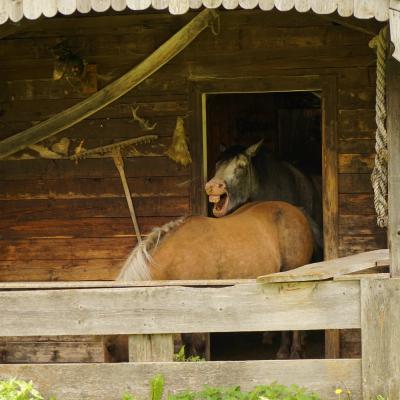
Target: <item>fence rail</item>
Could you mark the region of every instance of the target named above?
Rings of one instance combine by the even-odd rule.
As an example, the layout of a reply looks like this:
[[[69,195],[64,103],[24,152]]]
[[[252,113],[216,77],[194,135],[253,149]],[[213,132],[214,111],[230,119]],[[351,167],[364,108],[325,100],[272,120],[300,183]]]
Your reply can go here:
[[[361,328],[364,359],[247,361],[187,363],[163,362],[165,354],[151,358],[160,362],[137,362],[106,364],[42,364],[0,365],[0,378],[17,377],[34,381],[45,395],[54,395],[61,400],[84,399],[120,399],[125,390],[144,398],[147,393],[149,378],[160,372],[166,377],[167,390],[176,391],[186,388],[197,389],[206,384],[224,386],[239,385],[244,389],[276,381],[286,384],[297,383],[316,391],[325,399],[336,399],[334,389],[339,385],[352,391],[354,400],[368,400],[380,392],[394,395],[390,399],[399,399],[399,385],[385,382],[386,377],[395,383],[399,375],[397,358],[388,353],[397,354],[400,340],[396,330],[400,324],[397,319],[389,319],[387,311],[394,312],[400,299],[400,279],[363,280],[301,282],[262,284],[254,281],[236,282],[183,282],[160,286],[154,283],[135,285],[105,284],[102,289],[101,283],[54,284],[42,288],[37,284],[0,285],[0,336],[104,335],[123,334],[130,335],[130,360],[142,360],[131,356],[138,347],[155,343],[158,337],[167,344],[168,334],[186,332],[230,332]],[[385,337],[385,343],[380,343],[379,337]]]

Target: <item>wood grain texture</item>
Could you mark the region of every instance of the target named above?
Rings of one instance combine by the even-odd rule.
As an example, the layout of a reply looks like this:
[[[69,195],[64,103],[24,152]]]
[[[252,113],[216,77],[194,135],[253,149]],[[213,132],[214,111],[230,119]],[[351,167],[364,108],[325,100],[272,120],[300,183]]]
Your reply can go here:
[[[388,149],[388,219],[388,236],[391,253],[391,274],[396,277],[400,277],[400,215],[399,211],[400,207],[400,140],[399,136],[400,128],[400,116],[398,111],[400,108],[400,67],[398,62],[391,59],[388,65],[387,76],[387,106],[388,110],[387,121]]]
[[[258,278],[258,282],[266,283],[279,282],[309,281],[322,280],[334,277],[364,270],[376,266],[379,260],[387,260],[389,255],[388,249],[382,249],[341,258],[310,264],[292,270],[263,276]]]
[[[0,144],[0,157],[3,158],[16,152],[26,147],[27,145],[36,143],[53,135],[79,122],[89,115],[93,114],[98,110],[103,108],[120,97],[156,71],[169,61],[181,51],[201,33],[208,25],[213,18],[213,14],[207,10],[204,10],[187,25],[183,28],[154,52],[145,60],[125,75],[115,81],[107,87],[94,94],[87,99],[45,122],[4,140]]]
[[[105,362],[106,357],[104,344],[102,337],[67,337],[39,337],[23,338],[19,337],[9,338],[0,338],[0,364],[29,363],[82,363]]]
[[[29,290],[38,289],[72,289],[95,288],[108,288],[151,287],[187,286],[188,287],[225,287],[243,284],[252,284],[256,283],[254,279],[247,279],[227,280],[179,280],[175,281],[171,280],[165,281],[155,281],[157,280],[147,281],[121,282],[113,280],[108,282],[100,281],[81,282],[83,281],[61,282],[7,282],[9,283],[0,282],[0,290],[19,289]]]
[[[207,92],[218,81],[219,90],[264,91],[320,90],[322,78],[328,75],[337,81],[337,107],[338,164],[348,172],[339,174],[339,215],[357,215],[357,206],[361,215],[372,215],[368,198],[371,194],[369,171],[365,163],[373,152],[374,124],[373,95],[375,84],[374,53],[367,47],[369,36],[312,13],[299,14],[294,10],[284,13],[274,9],[266,13],[259,10],[225,11],[220,16],[222,29],[219,36],[204,34],[181,54],[122,98],[61,134],[71,138],[74,147],[84,138],[87,148],[139,135],[141,129],[131,120],[130,106],[137,102],[144,117],[157,123],[156,132],[160,137],[160,145],[168,145],[178,116],[187,116],[191,155],[200,154],[193,166],[182,170],[164,157],[141,157],[126,159],[127,175],[132,178],[158,177],[148,188],[157,189],[158,178],[165,177],[188,180],[186,191],[175,191],[172,180],[162,186],[166,190],[159,194],[154,191],[138,192],[134,200],[145,216],[174,216],[175,211],[205,212],[204,202],[198,200],[202,195],[202,178],[196,171],[202,157],[198,134],[200,128],[188,122],[199,113],[192,104],[190,85],[202,81]],[[106,228],[104,217],[125,218],[122,192],[112,160],[97,159],[85,160],[76,165],[66,160],[36,160],[0,162],[1,197],[6,198],[2,187],[7,188],[10,200],[0,202],[0,218],[9,219],[7,231],[17,241],[4,243],[11,258],[0,262],[1,276],[7,279],[111,279],[123,254],[119,249],[117,258],[82,258],[83,254],[94,255],[89,240],[97,231],[93,220],[80,233],[66,219],[99,217],[97,233],[100,237],[120,232],[118,223]],[[75,50],[98,67],[99,87],[103,87],[127,71],[191,19],[195,12],[176,17],[163,13],[132,13],[123,15],[74,16],[39,20],[4,40],[0,50],[0,70],[2,78],[0,85],[0,137],[5,138],[30,127],[85,98],[67,82],[52,80],[53,56],[51,48],[63,38],[67,38]],[[360,236],[338,229],[338,249],[343,255],[380,246],[382,239],[371,227],[370,233]],[[87,232],[86,243],[59,240],[45,243],[29,242],[32,237],[73,235],[82,239]],[[373,20],[358,21],[353,18],[345,21],[371,31],[378,31],[381,25]],[[311,8],[309,0],[292,4],[304,11]],[[54,258],[43,260],[43,250],[48,250],[54,248]],[[100,248],[99,253],[106,257],[114,257],[111,251]],[[258,2],[265,8],[274,8],[274,1]],[[231,7],[241,6],[237,0],[222,3]],[[62,215],[59,233],[56,224],[57,214]],[[185,203],[172,203],[176,197],[187,199]],[[111,197],[104,198],[106,190],[110,187]],[[164,0],[156,6],[168,8]],[[95,239],[95,244],[111,245]],[[83,0],[79,6],[86,7],[89,3]],[[36,187],[28,182],[40,180]],[[369,229],[368,225],[362,225],[361,230]],[[121,7],[120,0],[113,5]],[[85,186],[86,178],[92,179]],[[56,198],[50,198],[53,190]]]
[[[359,252],[370,251],[385,248],[387,247],[387,241],[386,234],[375,234],[373,235],[362,235],[358,236],[350,235],[341,235],[339,243],[339,252],[341,257],[361,253]]]
[[[105,280],[107,281],[115,279],[119,273],[126,258],[110,258],[100,259],[90,258],[58,259],[43,260],[31,258],[28,260],[18,260],[0,261],[0,281],[2,282],[47,281],[82,281]]]
[[[9,180],[0,182],[2,189],[0,196],[0,201],[2,200],[61,199],[115,198],[124,197],[123,189],[119,178],[105,178],[100,181],[98,178],[70,179],[49,179],[32,181],[28,179],[19,182],[20,186],[16,186],[14,182]],[[132,197],[152,197],[161,195],[164,196],[184,196],[189,194],[190,180],[184,176],[179,177],[156,177],[128,178],[128,183],[131,189]]]
[[[271,383],[275,381],[288,385],[295,384],[306,387],[318,393],[326,400],[334,400],[338,397],[333,393],[336,387],[344,385],[351,390],[354,400],[361,400],[361,361],[357,360],[306,360],[272,361],[205,362],[187,363],[137,363],[70,365],[3,365],[0,372],[0,379],[5,379],[17,376],[21,379],[32,380],[44,396],[54,395],[65,400],[74,400],[84,398],[90,400],[119,400],[126,391],[142,398],[148,396],[149,387],[148,382],[157,374],[164,374],[166,389],[174,393],[187,389],[196,390],[202,389],[204,385],[230,387],[240,386],[242,390],[252,390],[255,386]]]
[[[400,345],[400,336],[397,334],[400,321],[398,310],[398,306],[400,299],[400,281],[397,279],[388,279],[384,280],[361,280],[361,310],[362,332],[362,370],[363,394],[364,398],[373,398],[380,394],[389,399],[395,399],[400,397],[400,380],[398,379],[400,371],[400,360],[398,356],[398,349]]]
[[[339,189],[338,178],[337,128],[337,80],[335,76],[323,78],[323,85],[322,89],[323,103],[322,140],[322,178],[323,176],[322,191],[323,223],[323,246],[325,259],[332,259],[338,257],[339,238],[338,225],[338,215],[339,211],[338,198]]]
[[[128,340],[129,362],[164,362],[173,361],[174,349],[173,335],[169,334],[158,334],[154,335],[130,335]]]
[[[3,322],[0,327],[0,336],[31,335],[79,335],[140,334],[194,332],[220,332],[321,329],[356,328],[360,326],[359,315],[359,282],[314,282],[277,285],[246,284],[219,288],[160,287],[105,289],[57,290],[13,291],[1,291],[0,296]],[[341,312],[346,307],[346,313]]]

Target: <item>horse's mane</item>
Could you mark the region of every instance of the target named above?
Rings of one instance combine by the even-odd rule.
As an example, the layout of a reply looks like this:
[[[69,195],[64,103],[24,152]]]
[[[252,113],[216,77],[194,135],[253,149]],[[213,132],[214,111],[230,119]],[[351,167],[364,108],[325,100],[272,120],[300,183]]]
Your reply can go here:
[[[156,248],[160,242],[165,236],[167,234],[182,224],[187,219],[183,217],[167,223],[160,227],[154,228],[142,243],[138,244],[132,251],[125,262],[116,280],[125,282],[151,280],[151,273],[149,267],[152,261],[152,258],[150,252]]]

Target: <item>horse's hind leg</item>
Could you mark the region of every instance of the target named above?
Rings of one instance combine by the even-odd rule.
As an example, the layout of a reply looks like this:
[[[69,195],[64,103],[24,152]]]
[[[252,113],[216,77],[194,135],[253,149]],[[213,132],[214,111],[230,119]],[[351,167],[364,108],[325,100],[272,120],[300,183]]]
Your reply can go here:
[[[276,359],[288,359],[290,355],[291,336],[291,332],[287,331],[282,331],[281,334],[281,339],[280,346],[276,355]]]
[[[300,331],[293,331],[293,338],[290,353],[290,359],[297,359],[304,358],[305,354],[304,353],[304,334]]]

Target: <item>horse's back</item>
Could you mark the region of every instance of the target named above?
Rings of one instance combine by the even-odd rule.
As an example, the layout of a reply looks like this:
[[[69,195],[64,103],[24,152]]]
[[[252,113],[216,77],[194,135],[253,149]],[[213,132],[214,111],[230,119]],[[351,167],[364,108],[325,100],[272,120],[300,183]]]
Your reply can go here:
[[[213,279],[254,278],[263,274],[277,272],[283,267],[287,269],[294,268],[308,262],[311,257],[313,245],[308,221],[299,209],[284,202],[273,201],[269,202],[257,202],[247,204],[228,216],[218,219],[199,216],[189,218],[178,228],[165,238],[154,255],[154,267],[152,271],[153,279]]]
[[[263,202],[255,203],[254,207],[249,210],[258,214],[260,218],[267,217],[268,219],[266,226],[274,226],[279,243],[282,260],[281,269],[287,270],[299,267],[310,262],[314,251],[315,242],[309,220],[303,212],[298,208],[286,202],[278,201]]]

